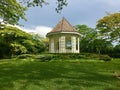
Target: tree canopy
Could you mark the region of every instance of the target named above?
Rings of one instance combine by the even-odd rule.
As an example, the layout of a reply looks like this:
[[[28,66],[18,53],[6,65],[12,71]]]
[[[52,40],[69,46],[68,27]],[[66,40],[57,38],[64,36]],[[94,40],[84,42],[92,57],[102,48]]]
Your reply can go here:
[[[89,53],[87,52],[94,53],[103,54],[104,53],[105,54],[109,52],[109,51],[112,47],[112,46],[111,42],[107,41],[104,39],[100,38],[99,33],[96,29],[88,27],[87,25],[76,25],[75,27],[79,32],[82,36],[81,35],[80,44],[80,50],[81,52],[85,52]]]
[[[18,0],[0,0],[0,17],[3,21],[1,22],[12,24],[18,24],[18,21],[21,19],[27,20],[25,18],[25,13],[26,7],[22,6],[21,4],[16,1]]]
[[[80,45],[80,50],[83,52],[92,52],[93,50],[92,45],[91,45],[94,39],[96,39],[97,35],[97,33],[95,29],[91,28],[86,25],[77,25],[75,26],[76,30],[79,30],[77,31],[81,34]]]
[[[99,21],[98,19],[97,25],[97,29],[100,30],[101,35],[105,38],[112,41],[118,41],[120,44],[120,13],[119,12],[117,13],[109,14],[101,19]]]
[[[6,27],[2,30],[0,28],[0,58],[11,57],[13,55],[17,55],[24,54],[29,53],[27,54],[32,53],[32,54],[36,53],[39,53],[44,51],[46,47],[45,46],[44,41],[43,43],[43,38],[41,38],[41,37],[37,35],[37,38],[35,38],[35,35],[32,35],[21,30],[15,27],[8,26],[4,26]]]
[[[14,25],[15,24],[20,24],[17,22],[21,19],[22,19],[26,20],[25,15],[25,11],[26,11],[28,7],[33,7],[38,6],[42,7],[44,4],[48,4],[47,0],[0,0],[0,17],[2,20],[2,22],[7,23]],[[62,7],[67,5],[67,0],[56,0],[57,7],[55,8],[58,13],[63,9],[64,8]]]

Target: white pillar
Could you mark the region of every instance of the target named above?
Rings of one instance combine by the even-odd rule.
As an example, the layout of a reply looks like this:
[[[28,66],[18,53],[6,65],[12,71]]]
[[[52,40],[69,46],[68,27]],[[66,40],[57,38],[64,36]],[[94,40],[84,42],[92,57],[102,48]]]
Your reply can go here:
[[[55,52],[54,49],[54,38],[51,38],[50,41],[50,53],[54,53]]]
[[[72,41],[71,39],[72,43],[72,53],[76,53],[76,37],[74,36],[71,37]]]
[[[78,54],[80,51],[79,52],[80,49],[79,38],[77,38],[78,46]]]
[[[66,52],[65,45],[65,36],[61,36],[59,39],[59,53],[65,53]]]

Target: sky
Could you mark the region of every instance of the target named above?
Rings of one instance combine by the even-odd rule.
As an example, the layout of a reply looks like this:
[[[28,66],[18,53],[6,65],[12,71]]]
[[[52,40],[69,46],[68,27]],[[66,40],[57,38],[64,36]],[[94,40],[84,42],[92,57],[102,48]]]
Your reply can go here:
[[[49,5],[45,5],[41,8],[42,7],[34,7],[30,8],[26,11],[26,15],[27,21],[20,20],[20,24],[24,26],[21,27],[24,31],[29,32],[33,32],[38,33],[42,36],[45,37],[46,34],[51,31],[58,22],[64,17],[74,26],[80,24],[85,24],[92,28],[95,28],[96,24],[97,21],[102,18],[106,15],[108,15],[105,13],[112,13],[119,12],[120,10],[120,0],[67,0],[68,4],[66,7],[64,7],[60,14],[55,11],[56,6],[57,8],[56,1],[58,0],[45,0],[49,2]]]

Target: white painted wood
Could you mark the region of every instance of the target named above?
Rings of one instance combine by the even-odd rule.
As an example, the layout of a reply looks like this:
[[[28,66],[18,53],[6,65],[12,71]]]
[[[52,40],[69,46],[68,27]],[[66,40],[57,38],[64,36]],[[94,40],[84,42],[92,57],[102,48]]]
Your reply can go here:
[[[54,46],[54,38],[51,38],[50,41],[50,53],[55,53]]]
[[[76,37],[74,36],[71,37],[72,41],[71,39],[72,43],[72,53],[76,53]]]
[[[65,36],[61,36],[59,39],[59,53],[66,53],[65,44]]]

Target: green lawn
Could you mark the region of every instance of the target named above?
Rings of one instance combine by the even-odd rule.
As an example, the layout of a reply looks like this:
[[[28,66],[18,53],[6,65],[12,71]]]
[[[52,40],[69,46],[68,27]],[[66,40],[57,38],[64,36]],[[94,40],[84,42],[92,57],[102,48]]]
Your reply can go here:
[[[85,60],[71,61],[58,61],[44,62],[34,61],[14,60],[0,60],[0,90],[120,90],[120,79],[117,78],[113,76],[114,72],[120,73],[120,60],[114,60],[106,62],[102,61]]]

